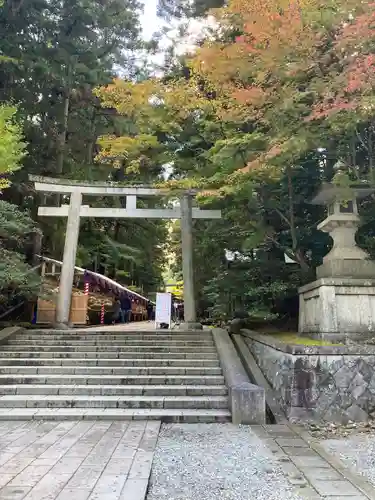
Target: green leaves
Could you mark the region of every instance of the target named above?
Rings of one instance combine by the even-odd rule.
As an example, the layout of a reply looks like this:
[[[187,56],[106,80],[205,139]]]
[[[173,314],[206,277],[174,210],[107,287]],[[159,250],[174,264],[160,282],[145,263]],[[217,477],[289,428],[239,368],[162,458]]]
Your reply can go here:
[[[24,262],[24,258],[23,255],[0,247],[0,281],[1,285],[0,292],[0,301],[4,302],[5,297],[4,293],[9,294],[9,288],[16,294],[24,296],[30,296],[38,292],[40,285],[40,278],[37,272]]]
[[[25,245],[30,238],[30,233],[38,231],[34,222],[27,213],[20,211],[16,206],[0,200],[0,301],[4,302],[9,293],[27,296],[31,295],[37,292],[40,282],[38,273],[25,263],[25,259],[22,253]]]
[[[254,133],[246,133],[234,135],[224,139],[220,139],[216,141],[213,147],[208,150],[205,156],[214,166],[217,173],[219,171],[224,176],[244,166],[247,162],[254,151],[258,151],[265,148],[266,144],[266,138],[259,132]]]
[[[26,212],[21,212],[17,206],[4,201],[0,199],[0,240],[3,245],[12,244],[21,244],[28,236],[32,232],[38,231],[35,223]]]
[[[201,16],[205,14],[209,9],[220,7],[224,4],[224,0],[195,0],[191,1],[187,0],[159,0],[158,5],[158,11],[160,16],[169,20],[171,18],[177,18],[186,16],[191,17]]]
[[[137,262],[137,256],[139,257],[141,253],[141,250],[130,246],[124,243],[120,243],[113,240],[107,236],[105,236],[102,246],[101,253],[102,257],[107,258],[113,261],[119,261],[124,260],[128,261]]]
[[[22,128],[16,117],[17,107],[5,105],[0,105],[0,189],[2,189],[8,185],[9,181],[6,176],[21,168],[21,162],[26,154],[26,144],[23,140]]]

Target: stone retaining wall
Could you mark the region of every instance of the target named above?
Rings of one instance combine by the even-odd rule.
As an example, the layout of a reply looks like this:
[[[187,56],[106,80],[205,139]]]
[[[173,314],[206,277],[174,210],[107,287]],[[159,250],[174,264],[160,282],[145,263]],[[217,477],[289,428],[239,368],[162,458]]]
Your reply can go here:
[[[242,335],[264,375],[275,391],[278,402],[284,410],[288,418],[310,419],[315,418],[320,420],[344,422],[348,420],[359,421],[365,421],[370,417],[375,418],[375,346],[315,346],[289,345],[267,336],[244,330]]]

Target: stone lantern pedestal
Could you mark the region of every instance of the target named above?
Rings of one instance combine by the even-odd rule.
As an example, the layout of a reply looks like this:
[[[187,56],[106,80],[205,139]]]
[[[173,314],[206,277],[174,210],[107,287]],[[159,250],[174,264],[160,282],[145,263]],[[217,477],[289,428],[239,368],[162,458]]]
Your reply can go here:
[[[342,201],[345,197],[342,189],[332,185],[326,184],[311,203],[328,205],[328,217],[318,225],[318,229],[329,233],[334,242],[333,247],[323,260],[323,264],[317,268],[317,280],[304,286],[299,289],[300,304],[299,321],[299,330],[300,334],[331,340],[335,340],[348,337],[357,338],[363,338],[375,335],[375,262],[369,260],[368,254],[357,246],[355,240],[355,235],[360,222],[356,200],[367,196],[374,190],[367,188],[353,188],[351,200]]]

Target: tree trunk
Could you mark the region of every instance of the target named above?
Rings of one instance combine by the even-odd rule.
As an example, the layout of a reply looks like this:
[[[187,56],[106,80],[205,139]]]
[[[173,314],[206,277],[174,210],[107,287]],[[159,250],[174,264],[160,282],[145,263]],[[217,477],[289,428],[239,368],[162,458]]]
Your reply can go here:
[[[38,265],[39,261],[39,257],[37,257],[37,255],[41,255],[42,251],[42,241],[43,235],[39,232],[33,232],[31,238],[32,236],[32,249],[31,260],[30,265],[34,266]]]
[[[56,161],[55,170],[57,177],[60,177],[63,172],[64,161],[65,157],[66,142],[68,123],[69,112],[70,96],[70,90],[66,89],[63,102],[63,111],[62,118],[56,140]],[[54,194],[53,197],[52,204],[55,206],[60,206],[61,202],[61,194]],[[55,241],[56,240],[52,239],[52,247],[51,249],[54,255],[55,254],[56,248]]]
[[[374,168],[373,147],[373,140],[374,136],[373,131],[373,127],[371,124],[369,128],[368,139],[368,147],[369,167],[369,178],[372,185],[375,181],[374,176]]]
[[[61,125],[58,137],[56,143],[57,148],[56,167],[56,172],[59,177],[63,172],[63,168],[65,156],[66,142],[68,123],[69,112],[70,98],[70,91],[66,90],[63,103],[63,113]]]
[[[286,174],[287,172],[288,190],[288,204],[289,218],[290,226],[292,241],[292,247],[294,252],[296,251],[298,242],[297,241],[296,230],[295,226],[294,203],[294,196],[292,180],[292,175],[291,168],[287,166]]]
[[[292,247],[293,253],[297,261],[301,268],[305,272],[309,272],[310,268],[304,257],[302,250],[298,246],[298,241],[296,228],[295,224],[294,203],[294,194],[292,178],[292,169],[288,166],[286,170],[287,175],[288,187],[288,204],[289,220],[292,242]]]
[[[353,136],[351,142],[351,160],[353,169],[355,168],[356,164],[356,159],[357,153],[356,149],[357,143],[356,138],[357,137]]]

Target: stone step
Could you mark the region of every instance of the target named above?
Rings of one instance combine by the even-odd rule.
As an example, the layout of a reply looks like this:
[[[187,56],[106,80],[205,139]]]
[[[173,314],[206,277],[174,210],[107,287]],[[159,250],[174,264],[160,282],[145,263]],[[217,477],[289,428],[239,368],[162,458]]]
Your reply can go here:
[[[134,330],[127,329],[119,330],[117,325],[112,328],[113,325],[108,325],[105,330],[101,329],[103,327],[93,328],[92,327],[86,328],[77,328],[68,330],[50,329],[38,329],[26,330],[18,334],[19,335],[27,334],[50,335],[73,335],[77,334],[98,335],[152,335],[156,336],[161,335],[181,335],[198,336],[212,334],[211,329],[195,330],[187,330],[175,329],[171,330],[165,329],[160,329],[156,330],[150,329],[132,329]]]
[[[69,385],[164,385],[224,385],[224,377],[221,375],[201,375],[197,376],[189,375],[124,375],[119,376],[113,375],[102,375],[98,376],[86,375],[73,375],[51,374],[47,375],[33,374],[28,375],[22,374],[0,374],[0,385],[36,384]]]
[[[75,408],[56,409],[46,408],[41,409],[31,408],[5,408],[0,410],[0,420],[54,420],[58,421],[65,420],[149,420],[160,420],[164,422],[172,422],[195,423],[199,422],[206,423],[218,422],[222,423],[230,421],[231,417],[229,410],[214,409],[208,410],[186,409],[125,409]]]
[[[221,375],[222,372],[220,367],[184,367],[162,366],[156,366],[136,367],[132,366],[128,367],[108,367],[96,366],[92,367],[80,366],[76,367],[56,366],[8,366],[0,368],[0,374],[17,374],[32,375],[36,374],[45,375],[51,374],[74,375],[89,375],[93,376],[106,375],[127,375],[131,376],[136,375],[189,375],[195,376],[204,375]]]
[[[28,346],[42,345],[45,346],[83,346],[87,347],[96,346],[112,346],[115,341],[107,340],[94,340],[96,339],[84,340],[77,339],[71,340],[65,340],[46,339],[42,341],[40,340],[10,339],[6,345],[10,345],[19,346],[17,345]],[[202,347],[206,346],[210,347],[214,346],[213,340],[199,340],[195,341],[191,340],[186,341],[174,340],[161,340],[157,339],[157,345],[161,347],[169,346],[174,347]],[[120,340],[116,339],[116,346],[122,347],[127,346],[152,347],[156,344],[151,340],[134,340],[122,339]]]
[[[10,337],[7,344],[0,346],[0,419],[28,419],[43,420],[92,419],[99,420],[158,419],[168,422],[225,422],[230,420],[228,394],[212,334],[208,329],[203,332],[165,331],[130,331],[81,329],[68,331],[44,330],[32,330]]]
[[[51,334],[47,335],[31,334],[17,334],[11,337],[11,339],[18,340],[24,339],[25,340],[34,340],[42,343],[46,340],[92,340],[99,341],[130,340],[139,341],[137,340],[160,341],[178,340],[181,341],[193,341],[212,340],[212,334],[196,335],[176,335],[175,333],[167,335],[144,334],[140,335],[116,334],[118,335],[98,334],[86,334],[78,333],[76,334],[57,334],[59,335]]]
[[[85,366],[89,367],[93,366],[110,367],[138,366],[142,367],[153,366],[197,367],[217,367],[221,365],[218,359],[175,359],[128,359],[124,358],[120,359],[94,358],[0,358],[0,368],[6,366],[39,366],[43,365],[48,366]]]
[[[26,384],[18,385],[4,385],[0,386],[0,395],[60,395],[107,396],[111,395],[116,396],[135,395],[142,396],[226,396],[228,392],[226,385],[148,385],[144,386],[120,385],[52,385],[42,384],[38,385]]]
[[[39,351],[35,350],[31,351],[22,351],[0,350],[0,358],[51,358],[80,358],[84,357],[90,359],[100,359],[105,356],[105,359],[187,359],[193,359],[198,356],[201,357],[202,353],[178,352],[160,352],[148,351],[144,352],[138,351],[108,352],[88,351],[84,352],[76,351],[71,352],[63,351]],[[204,352],[204,358],[218,360],[218,355],[216,351],[214,352]],[[1,349],[5,348],[1,345]]]
[[[163,346],[150,344],[151,345],[138,346],[121,346],[110,344],[109,345],[93,347],[94,346],[84,346],[80,345],[74,346],[44,345],[26,345],[22,344],[17,346],[11,345],[5,345],[1,347],[4,352],[15,350],[25,352],[41,351],[48,352],[128,352],[130,349],[135,352],[145,352],[150,351],[155,352],[178,353],[216,353],[216,350],[214,346],[197,346],[193,347],[179,346],[171,346],[167,345]]]
[[[25,407],[34,408],[140,408],[181,409],[185,408],[192,409],[224,409],[228,407],[228,400],[227,396],[124,396],[101,396],[59,395],[55,396],[51,395],[5,395],[0,397],[0,408],[21,408]]]

